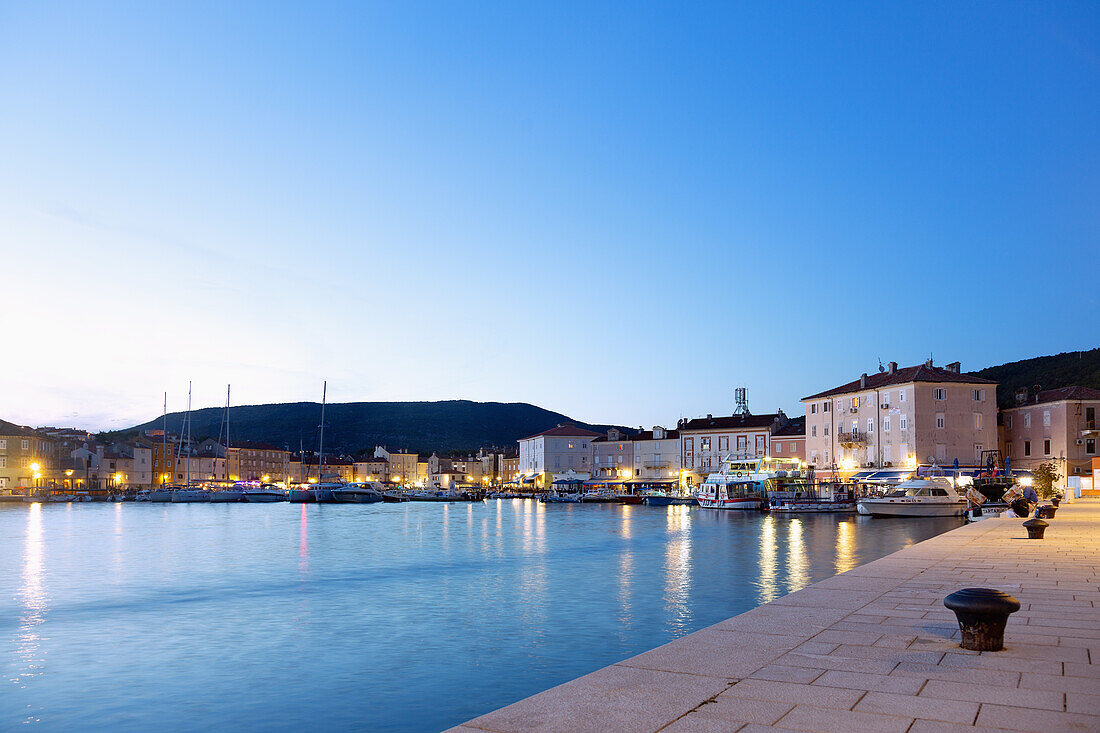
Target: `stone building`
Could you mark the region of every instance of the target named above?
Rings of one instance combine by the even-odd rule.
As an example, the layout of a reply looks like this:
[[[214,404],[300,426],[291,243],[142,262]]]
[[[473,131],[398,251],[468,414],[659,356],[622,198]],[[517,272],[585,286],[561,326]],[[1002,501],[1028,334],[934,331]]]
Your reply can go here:
[[[1002,411],[1000,423],[1001,449],[1015,467],[1032,468],[1044,462],[1054,462],[1063,477],[1088,476],[1091,471],[1092,460],[1098,456],[1097,445],[1100,440],[1096,413],[1100,412],[1100,390],[1078,386],[1059,389],[1043,390],[1036,389],[1019,391],[1015,396],[1016,405]]]

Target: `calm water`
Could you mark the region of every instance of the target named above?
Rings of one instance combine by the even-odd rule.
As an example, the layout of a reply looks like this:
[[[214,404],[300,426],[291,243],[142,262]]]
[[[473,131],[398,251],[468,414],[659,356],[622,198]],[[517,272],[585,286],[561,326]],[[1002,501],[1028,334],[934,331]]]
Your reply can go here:
[[[524,500],[493,500],[482,504],[318,505],[87,504],[50,506],[0,504],[0,661],[5,687],[0,695],[0,730],[25,722],[45,729],[190,730],[211,727],[439,730],[739,613],[781,595],[957,526],[955,519],[892,520],[829,516],[788,518],[750,513],[608,505],[544,505]]]

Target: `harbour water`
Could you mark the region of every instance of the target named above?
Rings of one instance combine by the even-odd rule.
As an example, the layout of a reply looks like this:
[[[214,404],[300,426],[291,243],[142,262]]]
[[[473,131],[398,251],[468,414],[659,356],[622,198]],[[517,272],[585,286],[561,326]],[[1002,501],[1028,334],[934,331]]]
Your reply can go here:
[[[0,730],[26,723],[45,730],[193,730],[214,726],[428,731],[445,728],[650,648],[960,525],[958,519],[885,520],[843,515],[785,517],[681,507],[558,504],[545,506],[530,500],[491,500],[483,503],[338,505],[280,504],[130,504],[0,505]]]

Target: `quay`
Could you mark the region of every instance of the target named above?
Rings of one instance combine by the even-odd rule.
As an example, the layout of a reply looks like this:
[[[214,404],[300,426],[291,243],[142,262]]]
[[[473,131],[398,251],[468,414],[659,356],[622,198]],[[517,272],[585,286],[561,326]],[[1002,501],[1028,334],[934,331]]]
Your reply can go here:
[[[927,733],[1003,730],[1042,732],[1100,730],[1100,501],[1084,500],[1060,507],[1043,540],[1029,540],[1021,519],[990,519],[967,525],[815,584],[680,639],[487,714],[452,729],[466,733],[528,731],[666,731],[670,733],[779,730],[834,732],[858,730]],[[1018,598],[1022,608],[1008,619],[1004,651],[979,653],[961,649],[956,618],[942,603],[947,594],[965,587],[995,587]]]

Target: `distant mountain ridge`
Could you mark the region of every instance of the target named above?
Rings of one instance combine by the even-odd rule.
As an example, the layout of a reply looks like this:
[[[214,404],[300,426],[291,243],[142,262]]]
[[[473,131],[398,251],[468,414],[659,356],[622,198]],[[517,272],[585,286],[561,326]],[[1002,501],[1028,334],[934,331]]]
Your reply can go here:
[[[1040,386],[1045,390],[1071,386],[1082,386],[1100,389],[1100,348],[1084,351],[1068,352],[1055,355],[1037,357],[986,368],[973,373],[981,377],[998,381],[997,395],[999,408],[1011,407],[1015,402],[1016,389]]]
[[[506,403],[454,400],[433,402],[364,402],[328,404],[325,409],[325,453],[353,454],[371,450],[376,444],[428,454],[432,452],[474,451],[482,447],[515,448],[517,440],[567,422],[600,433],[616,426],[630,434],[637,431],[617,426],[588,424],[528,403]],[[301,402],[230,407],[230,425],[232,441],[259,441],[295,451],[301,446],[307,451],[317,449],[321,404],[313,402]],[[191,435],[196,438],[219,436],[225,408],[203,408],[191,412]],[[167,416],[168,430],[181,430],[184,413],[174,412]],[[158,417],[124,432],[161,428],[162,419]]]

